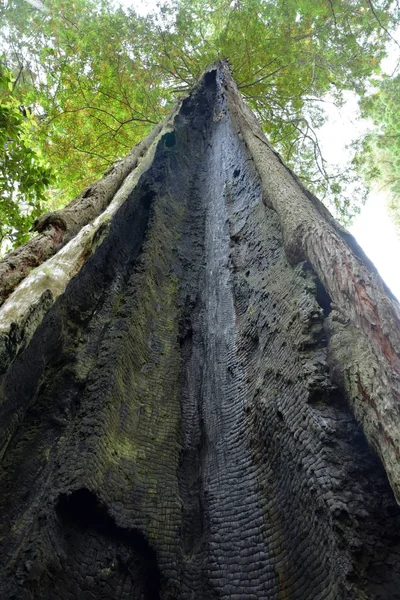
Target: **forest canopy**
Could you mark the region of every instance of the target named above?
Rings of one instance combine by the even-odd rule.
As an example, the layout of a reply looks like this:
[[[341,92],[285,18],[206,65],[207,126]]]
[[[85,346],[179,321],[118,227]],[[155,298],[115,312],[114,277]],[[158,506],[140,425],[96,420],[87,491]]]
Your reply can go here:
[[[358,175],[351,166],[339,172],[326,162],[320,149],[319,130],[326,120],[324,106],[327,96],[340,106],[346,89],[355,92],[361,99],[366,96],[372,79],[379,77],[381,63],[391,31],[399,22],[398,7],[387,0],[189,0],[174,0],[158,3],[157,11],[145,16],[106,0],[8,0],[0,7],[3,79],[10,77],[1,97],[0,118],[5,106],[17,107],[23,131],[10,135],[17,156],[8,160],[1,195],[1,236],[13,245],[25,240],[34,219],[40,211],[64,205],[84,187],[97,178],[118,158],[123,156],[168,112],[175,98],[185,95],[208,64],[220,58],[228,59],[238,86],[272,143],[309,188],[336,207],[337,214],[346,222],[358,209],[365,191]],[[16,182],[18,154],[30,160],[32,186],[24,188],[22,172],[20,182]],[[10,155],[11,140],[2,138],[3,153]],[[5,217],[5,206],[15,218]]]

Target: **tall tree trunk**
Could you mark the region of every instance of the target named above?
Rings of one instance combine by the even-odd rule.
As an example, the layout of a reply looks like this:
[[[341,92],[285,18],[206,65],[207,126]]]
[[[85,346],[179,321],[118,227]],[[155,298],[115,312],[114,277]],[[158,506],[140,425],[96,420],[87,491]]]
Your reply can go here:
[[[84,225],[55,255],[25,277],[0,309],[1,405],[0,598],[18,600],[201,600],[214,599],[249,600],[400,599],[400,513],[395,497],[400,498],[399,357],[399,307],[353,240],[292,174],[268,144],[252,114],[243,103],[225,63],[218,63],[208,70],[192,92],[145,144],[141,163],[130,166],[107,199],[79,224]],[[59,218],[55,214],[44,226],[52,228]]]

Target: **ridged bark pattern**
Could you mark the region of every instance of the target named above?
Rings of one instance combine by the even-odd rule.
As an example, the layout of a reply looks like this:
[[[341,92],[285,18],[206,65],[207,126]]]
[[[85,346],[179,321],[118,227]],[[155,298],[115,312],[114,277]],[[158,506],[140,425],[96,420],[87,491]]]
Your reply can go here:
[[[288,263],[278,214],[263,203],[261,180],[249,151],[231,120],[223,85],[223,70],[209,70],[175,116],[174,130],[162,136],[153,161],[110,222],[106,235],[46,314],[28,344],[13,361],[1,380],[0,431],[15,430],[0,465],[0,597],[9,600],[268,600],[400,599],[400,512],[380,461],[372,452],[342,390],[332,380],[327,351],[329,328],[324,326],[331,310],[330,298],[308,262]]]

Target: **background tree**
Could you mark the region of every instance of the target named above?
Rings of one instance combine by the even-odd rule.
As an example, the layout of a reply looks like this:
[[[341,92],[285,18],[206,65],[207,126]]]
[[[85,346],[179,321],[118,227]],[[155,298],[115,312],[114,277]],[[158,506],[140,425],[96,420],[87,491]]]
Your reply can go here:
[[[34,132],[38,127],[37,123],[30,110],[21,105],[13,93],[17,81],[13,79],[9,71],[5,69],[0,59],[0,246],[3,250],[27,241],[33,220],[42,213],[46,197],[46,189],[50,182],[51,175],[49,167],[38,148],[34,146]]]

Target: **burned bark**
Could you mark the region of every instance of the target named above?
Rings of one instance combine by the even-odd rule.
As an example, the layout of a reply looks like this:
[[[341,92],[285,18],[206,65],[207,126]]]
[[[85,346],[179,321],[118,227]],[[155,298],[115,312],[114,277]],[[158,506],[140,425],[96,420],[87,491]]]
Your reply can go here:
[[[312,196],[305,191],[272,150],[241,100],[225,64],[212,66],[164,129],[157,131],[151,155],[140,173],[126,179],[106,214],[29,277],[13,292],[0,313],[3,341],[0,418],[1,446],[0,597],[18,600],[67,599],[269,599],[400,599],[400,513],[393,491],[399,496],[396,378],[399,327],[396,306],[370,264]]]

